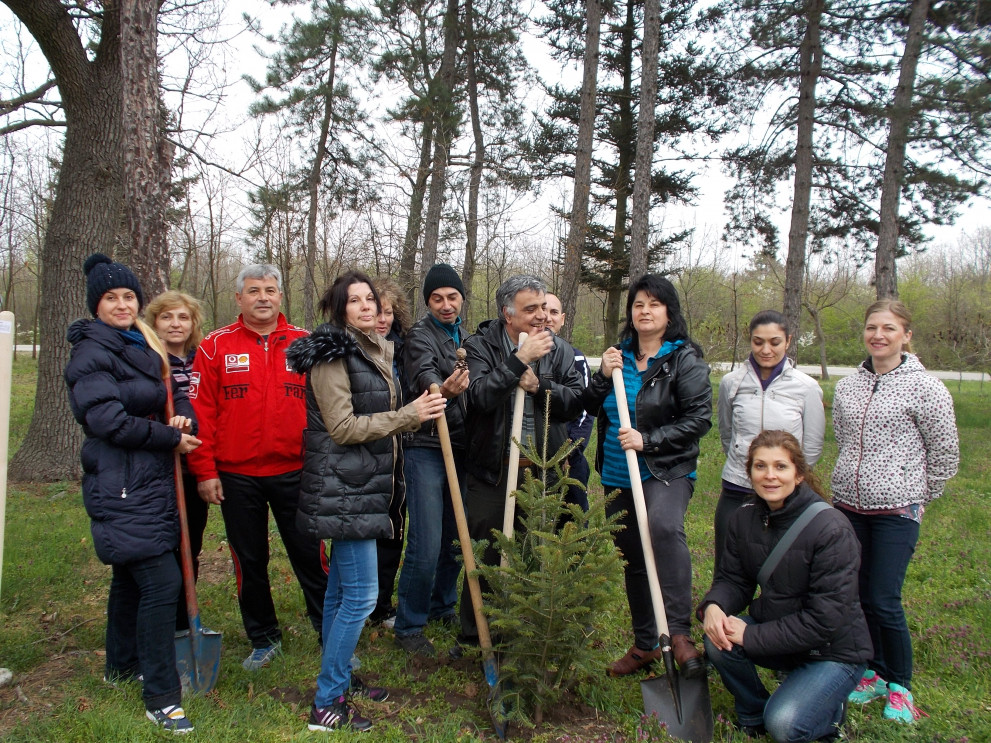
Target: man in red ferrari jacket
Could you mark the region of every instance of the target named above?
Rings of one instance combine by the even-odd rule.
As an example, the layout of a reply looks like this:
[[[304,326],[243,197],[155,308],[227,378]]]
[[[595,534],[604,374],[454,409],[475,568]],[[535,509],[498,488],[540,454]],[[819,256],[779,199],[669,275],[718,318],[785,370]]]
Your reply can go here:
[[[241,312],[236,322],[209,334],[198,348],[188,391],[199,423],[202,446],[187,461],[198,482],[199,496],[209,503],[220,504],[236,574],[238,599],[245,631],[254,649],[242,665],[249,670],[259,670],[281,652],[281,631],[271,595],[269,579],[268,511],[270,507],[289,558],[302,589],[311,623],[320,635],[327,575],[323,544],[299,532],[295,524],[302,462],[302,433],[306,422],[304,377],[288,370],[284,352],[292,341],[308,332],[288,324],[281,312],[281,274],[274,265],[258,264],[243,268],[237,279],[236,300]]]

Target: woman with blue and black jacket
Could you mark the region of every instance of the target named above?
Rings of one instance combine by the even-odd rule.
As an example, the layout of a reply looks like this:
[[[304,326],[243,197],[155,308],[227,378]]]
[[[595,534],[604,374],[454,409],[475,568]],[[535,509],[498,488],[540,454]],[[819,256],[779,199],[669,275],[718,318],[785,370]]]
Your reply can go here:
[[[95,319],[74,321],[67,332],[72,351],[65,373],[71,409],[86,434],[81,453],[83,472],[83,497],[98,558],[113,568],[107,611],[106,650],[106,680],[110,683],[141,680],[148,719],[175,733],[193,730],[181,707],[181,686],[176,666],[174,639],[176,607],[181,584],[180,570],[173,554],[180,538],[174,477],[174,452],[188,453],[201,442],[193,436],[193,412],[186,396],[172,380],[164,348],[152,329],[138,318],[143,299],[139,282],[128,268],[96,253],[83,264],[87,280],[87,304]],[[167,384],[172,384],[176,416],[166,419]]]

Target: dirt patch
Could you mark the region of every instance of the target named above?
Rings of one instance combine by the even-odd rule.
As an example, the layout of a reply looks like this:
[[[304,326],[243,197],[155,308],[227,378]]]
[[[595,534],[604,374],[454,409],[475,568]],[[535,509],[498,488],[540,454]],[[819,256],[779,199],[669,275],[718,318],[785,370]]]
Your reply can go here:
[[[78,651],[74,650],[53,656],[26,674],[16,674],[11,684],[0,690],[0,740],[15,729],[51,711],[65,702],[65,680],[78,674],[102,675],[105,655],[103,651]],[[81,696],[76,702],[80,709],[86,709],[90,702]]]

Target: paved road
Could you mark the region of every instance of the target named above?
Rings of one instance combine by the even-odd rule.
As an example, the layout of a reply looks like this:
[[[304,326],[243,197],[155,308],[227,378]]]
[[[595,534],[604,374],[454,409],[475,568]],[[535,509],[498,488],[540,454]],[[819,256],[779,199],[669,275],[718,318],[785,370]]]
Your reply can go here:
[[[948,381],[955,381],[961,378],[965,381],[991,381],[991,374],[978,372],[930,371],[937,378]],[[847,376],[855,372],[855,367],[827,366],[828,371],[831,377]],[[797,367],[802,371],[818,378],[821,374],[821,367],[817,365],[801,365]],[[710,365],[717,371],[729,371],[731,365],[726,362],[715,362]],[[597,357],[589,357],[588,362],[593,370],[598,369],[602,360]],[[16,345],[15,351],[31,353],[32,345]]]

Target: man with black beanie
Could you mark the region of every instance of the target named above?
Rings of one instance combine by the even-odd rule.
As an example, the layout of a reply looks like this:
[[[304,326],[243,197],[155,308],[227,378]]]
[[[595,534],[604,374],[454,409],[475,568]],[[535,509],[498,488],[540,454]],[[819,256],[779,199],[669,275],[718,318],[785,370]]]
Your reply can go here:
[[[429,420],[416,432],[404,435],[404,470],[408,511],[407,546],[399,580],[397,613],[394,627],[397,645],[408,653],[433,656],[436,650],[423,633],[428,620],[436,620],[453,627],[458,623],[456,612],[458,567],[454,545],[457,533],[436,424]],[[416,397],[435,383],[448,401],[456,398],[468,387],[468,371],[456,370],[457,352],[464,339],[460,315],[464,299],[464,286],[456,271],[449,264],[436,264],[426,273],[422,293],[429,313],[411,327],[405,338],[401,366],[409,395]],[[456,402],[447,406],[446,415],[459,478],[463,482],[465,439],[462,406]]]

